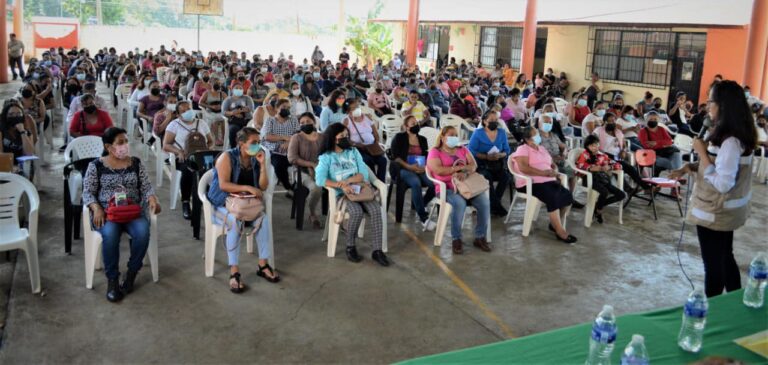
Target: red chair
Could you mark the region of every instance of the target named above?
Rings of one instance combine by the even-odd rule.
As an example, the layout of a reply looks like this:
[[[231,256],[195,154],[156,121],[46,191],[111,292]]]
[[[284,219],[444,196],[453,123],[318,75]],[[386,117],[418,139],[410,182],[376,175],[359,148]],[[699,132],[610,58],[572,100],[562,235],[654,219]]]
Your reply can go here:
[[[677,205],[682,218],[683,213],[679,198],[680,194],[680,181],[664,178],[657,178],[653,176],[655,170],[656,154],[654,150],[650,149],[642,149],[635,152],[635,159],[641,175],[646,176],[643,181],[653,186],[652,187],[649,198],[637,196],[637,190],[629,197],[624,206],[626,207],[633,197],[647,201],[653,207],[654,219],[657,220],[657,212],[655,202],[655,195],[659,195],[667,197],[675,201]],[[675,195],[666,194],[658,192],[661,188],[669,188],[677,194]],[[646,172],[650,169],[650,173]]]

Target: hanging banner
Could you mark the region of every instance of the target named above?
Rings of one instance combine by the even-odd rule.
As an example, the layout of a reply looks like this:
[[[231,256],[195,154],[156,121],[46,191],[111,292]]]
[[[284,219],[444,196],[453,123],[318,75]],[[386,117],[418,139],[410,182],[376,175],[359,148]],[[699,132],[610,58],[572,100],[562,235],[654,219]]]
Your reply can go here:
[[[45,49],[61,47],[66,48],[78,47],[79,39],[79,23],[77,18],[40,17],[32,17],[33,35],[33,44],[35,48],[43,48]]]

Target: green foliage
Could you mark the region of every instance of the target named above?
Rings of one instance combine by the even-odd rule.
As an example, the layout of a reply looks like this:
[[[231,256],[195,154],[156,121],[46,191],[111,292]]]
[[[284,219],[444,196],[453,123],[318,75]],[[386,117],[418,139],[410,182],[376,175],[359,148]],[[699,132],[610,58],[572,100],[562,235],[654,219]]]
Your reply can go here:
[[[377,0],[373,8],[370,9],[365,19],[348,16],[346,30],[347,34],[346,45],[351,47],[353,52],[363,59],[363,64],[370,64],[379,58],[388,60],[392,53],[392,46],[393,40],[391,26],[383,23],[375,23],[370,21],[378,17],[383,7],[383,0]]]

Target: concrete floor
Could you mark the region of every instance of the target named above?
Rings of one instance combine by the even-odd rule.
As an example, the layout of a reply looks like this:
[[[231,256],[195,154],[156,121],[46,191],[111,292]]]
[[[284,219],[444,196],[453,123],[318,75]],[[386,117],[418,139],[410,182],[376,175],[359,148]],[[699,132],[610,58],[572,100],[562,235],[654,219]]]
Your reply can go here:
[[[539,217],[529,238],[521,238],[522,205],[516,206],[514,223],[506,226],[500,218],[492,219],[494,252],[484,253],[471,247],[462,256],[452,256],[448,238],[440,249],[431,245],[433,233],[422,232],[412,211],[406,209],[403,225],[389,221],[389,255],[394,265],[383,269],[370,260],[370,248],[364,240],[358,244],[366,260],[359,264],[348,263],[340,246],[336,259],[326,258],[320,231],[296,231],[289,217],[290,201],[281,195],[275,197],[274,217],[276,262],[283,279],[277,286],[255,276],[257,257],[242,253],[242,272],[250,290],[239,296],[229,293],[225,249],[218,243],[214,279],[203,276],[202,241],[193,240],[190,224],[182,219],[180,211],[169,211],[168,182],[158,191],[165,211],[160,217],[160,282],[152,283],[148,267],[140,273],[137,290],[118,305],[105,301],[106,282],[102,273],[97,271],[93,290],[85,289],[82,242],[74,241],[72,255],[64,255],[61,177],[62,155],[53,152],[42,171],[39,255],[44,296],[31,295],[27,265],[22,256],[7,263],[0,255],[0,320],[4,324],[0,357],[1,364],[60,363],[224,363],[247,362],[299,363],[386,363],[528,335],[592,320],[604,303],[613,303],[619,315],[683,304],[689,288],[677,264],[675,252],[681,220],[672,201],[659,202],[659,220],[654,222],[651,209],[636,201],[624,212],[624,225],[617,225],[614,208],[608,208],[605,224],[584,228],[582,211],[571,213],[568,226],[580,241],[572,247],[558,242],[548,230],[544,212]],[[752,217],[736,234],[736,257],[744,273],[753,254],[768,247],[765,237],[768,205],[766,185],[754,185]],[[703,282],[703,271],[694,230],[686,228],[681,259],[695,283]],[[0,95],[7,98],[20,84],[2,85]],[[470,221],[466,223],[464,241],[471,241]],[[124,269],[128,254],[124,249],[120,267]],[[100,93],[107,98],[109,92],[102,86]]]

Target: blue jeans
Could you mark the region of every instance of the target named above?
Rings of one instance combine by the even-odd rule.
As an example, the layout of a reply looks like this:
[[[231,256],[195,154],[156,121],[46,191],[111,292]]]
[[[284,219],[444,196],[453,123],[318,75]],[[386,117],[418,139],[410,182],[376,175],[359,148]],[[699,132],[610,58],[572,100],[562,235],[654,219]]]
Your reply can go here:
[[[446,200],[452,207],[451,218],[451,235],[453,240],[461,239],[461,233],[465,210],[468,202],[460,195],[449,189],[446,193]],[[477,210],[477,223],[475,227],[475,238],[485,238],[490,218],[490,205],[488,193],[483,193],[473,198],[469,201],[473,207]]]
[[[122,233],[125,232],[131,237],[130,248],[130,256],[127,267],[129,271],[136,272],[142,268],[143,260],[149,244],[149,236],[150,224],[146,217],[142,216],[130,222],[121,224],[107,221],[101,228],[95,229],[102,235],[102,252],[105,274],[109,281],[118,279],[120,275],[119,268],[120,238]]]
[[[422,222],[428,218],[428,215],[425,209],[425,205],[435,197],[435,190],[434,185],[426,176],[426,174],[417,174],[404,168],[401,168],[399,178],[401,183],[406,184],[410,188],[412,196],[411,199]],[[427,192],[423,197],[422,195],[422,187],[427,187]]]
[[[241,237],[235,218],[227,210],[224,206],[216,208],[216,214],[213,215],[213,220],[215,224],[222,224],[221,216],[226,215],[227,219],[226,225],[230,229],[225,229],[226,233],[226,243],[229,266],[239,265],[239,260],[240,248],[239,244]],[[259,258],[265,260],[271,258],[271,253],[269,245],[270,233],[270,227],[269,218],[265,213],[260,227],[255,234],[255,240],[258,248]],[[252,222],[246,222],[249,227]]]

